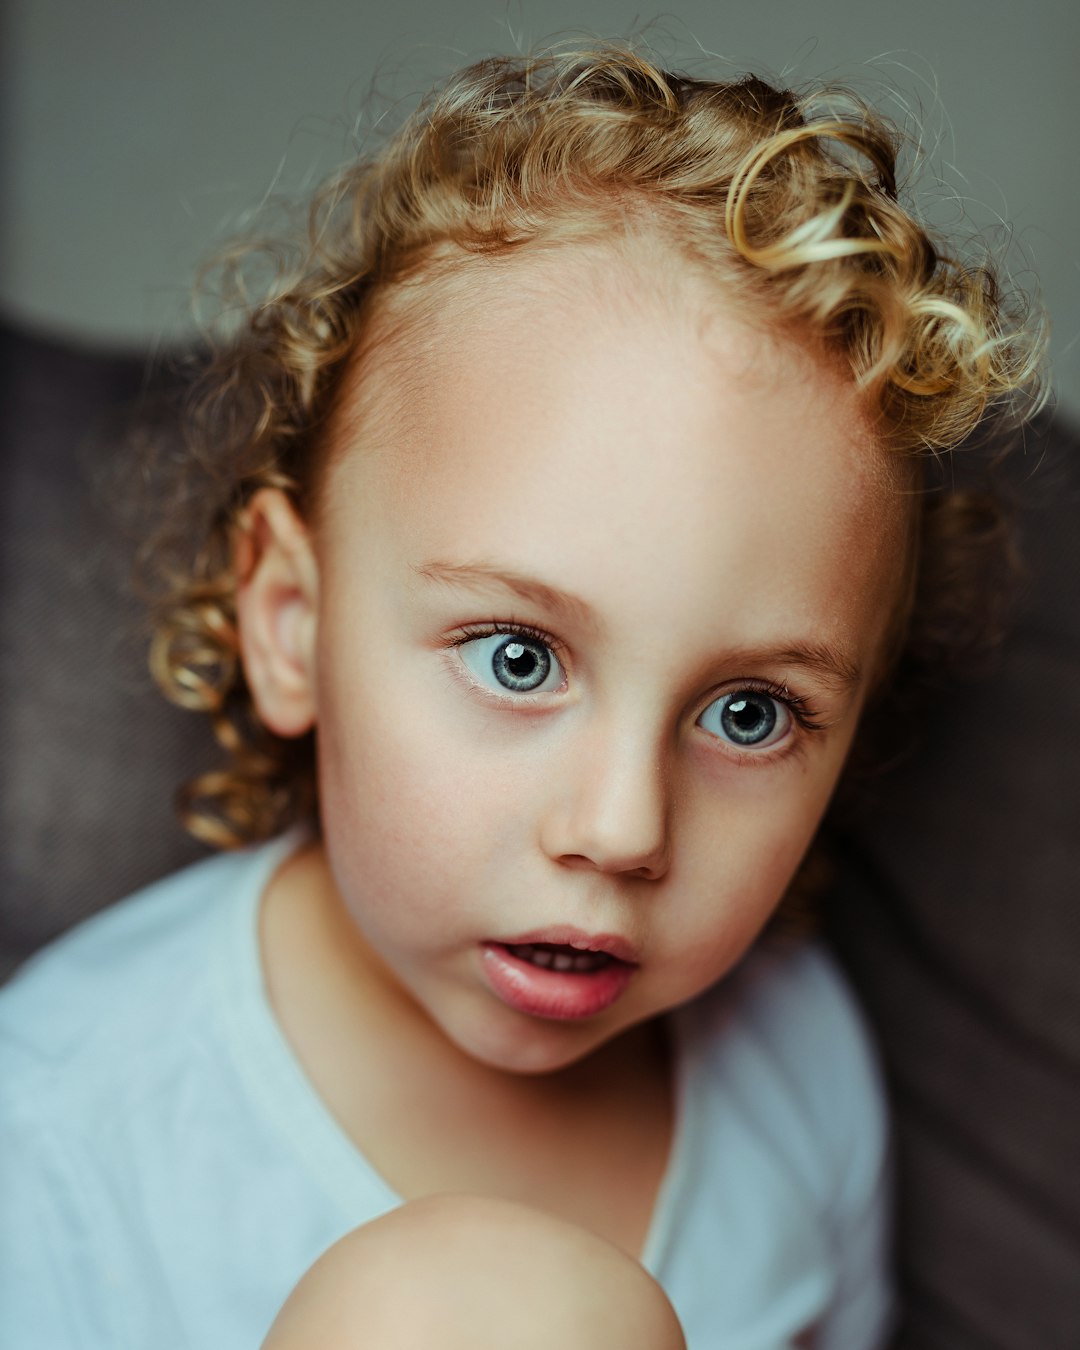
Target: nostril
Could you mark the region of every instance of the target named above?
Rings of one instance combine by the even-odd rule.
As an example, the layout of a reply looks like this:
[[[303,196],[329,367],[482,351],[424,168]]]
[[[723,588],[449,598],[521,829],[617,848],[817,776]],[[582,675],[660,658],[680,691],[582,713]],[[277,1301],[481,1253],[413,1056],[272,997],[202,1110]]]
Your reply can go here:
[[[654,881],[667,871],[672,821],[673,799],[665,760],[643,759],[640,745],[590,743],[588,754],[568,773],[542,821],[540,843],[547,857],[570,869],[584,869]]]
[[[572,869],[593,870],[597,869],[594,861],[585,855],[581,854],[563,854],[558,857],[557,861],[562,865]]]

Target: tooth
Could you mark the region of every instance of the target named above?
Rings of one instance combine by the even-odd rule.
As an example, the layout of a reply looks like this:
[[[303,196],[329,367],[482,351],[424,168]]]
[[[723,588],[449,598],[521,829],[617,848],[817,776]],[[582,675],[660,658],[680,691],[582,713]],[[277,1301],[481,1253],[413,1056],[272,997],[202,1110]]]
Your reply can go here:
[[[565,953],[559,953],[554,956],[553,961],[554,968],[558,971],[568,971],[575,965],[575,958]]]
[[[551,966],[555,958],[551,952],[539,949],[533,949],[528,959],[537,965],[546,968]]]
[[[533,953],[533,948],[531,944],[514,945],[511,949],[514,955],[523,960],[531,960]]]

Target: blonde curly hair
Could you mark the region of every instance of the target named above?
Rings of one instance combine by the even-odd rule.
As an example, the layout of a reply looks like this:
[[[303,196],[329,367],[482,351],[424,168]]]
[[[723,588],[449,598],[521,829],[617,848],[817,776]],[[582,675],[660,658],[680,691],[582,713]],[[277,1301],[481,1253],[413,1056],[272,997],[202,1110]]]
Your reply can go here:
[[[843,359],[877,415],[880,438],[895,453],[934,453],[956,446],[993,409],[1035,388],[1039,346],[1022,314],[1008,312],[991,268],[949,258],[897,196],[898,132],[855,97],[826,89],[798,95],[751,76],[719,83],[669,73],[630,46],[603,47],[479,61],[427,97],[377,156],[347,164],[317,192],[302,236],[285,243],[253,242],[231,248],[220,261],[230,330],[214,345],[191,395],[182,482],[168,509],[172,537],[157,535],[150,550],[162,576],[151,659],[154,676],[173,702],[209,715],[229,763],[182,789],[180,811],[191,833],[217,846],[237,846],[265,838],[317,809],[313,736],[287,741],[258,723],[239,660],[232,544],[251,496],[264,485],[286,488],[302,513],[312,506],[325,443],[322,434],[345,363],[361,344],[378,297],[476,258],[566,239],[615,235],[643,217],[686,259],[712,277],[749,318],[801,334]],[[998,527],[960,496],[928,493],[918,501],[919,537],[909,566],[911,599],[897,634],[937,656],[953,642],[941,615],[970,609],[959,562]],[[249,276],[261,268],[260,297],[250,300]]]

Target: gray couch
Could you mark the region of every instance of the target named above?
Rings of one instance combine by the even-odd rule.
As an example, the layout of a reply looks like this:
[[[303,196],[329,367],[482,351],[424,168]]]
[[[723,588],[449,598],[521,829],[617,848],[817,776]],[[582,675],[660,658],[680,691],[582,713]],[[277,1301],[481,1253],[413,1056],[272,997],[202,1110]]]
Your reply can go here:
[[[976,684],[945,688],[930,702],[917,752],[890,776],[860,787],[861,808],[833,827],[840,870],[827,907],[827,933],[857,986],[879,1037],[895,1111],[900,1203],[897,1257],[907,1309],[897,1344],[903,1350],[1053,1350],[1080,1347],[1080,721],[1080,442],[1067,426],[1043,418],[1010,469],[1029,574],[1000,667]],[[0,331],[5,472],[0,496],[3,604],[0,692],[4,755],[0,905],[0,975],[79,918],[201,853],[172,820],[169,797],[178,781],[215,760],[202,723],[163,704],[145,673],[145,632],[128,577],[136,527],[115,509],[119,446],[132,404],[148,391],[139,358],[77,349],[8,329]],[[148,392],[168,395],[168,377],[157,377]]]

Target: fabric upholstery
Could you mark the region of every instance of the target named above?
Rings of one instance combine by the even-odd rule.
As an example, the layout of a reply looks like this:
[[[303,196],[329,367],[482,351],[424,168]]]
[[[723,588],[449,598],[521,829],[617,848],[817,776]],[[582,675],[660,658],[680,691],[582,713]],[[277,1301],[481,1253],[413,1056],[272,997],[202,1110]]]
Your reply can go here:
[[[153,687],[147,669],[143,612],[132,585],[133,539],[126,512],[120,509],[114,472],[131,408],[145,391],[141,359],[97,354],[18,333],[1,327],[3,490],[0,496],[0,716],[4,762],[0,798],[0,977],[48,938],[113,899],[201,854],[172,817],[171,794],[184,776],[213,762],[210,740],[196,718],[168,706]]]
[[[990,675],[943,690],[927,710],[917,751],[907,763],[869,788],[870,801],[843,843],[844,865],[829,908],[830,934],[862,996],[883,1047],[894,1103],[900,1175],[899,1253],[909,1312],[902,1350],[1033,1350],[1080,1345],[1080,803],[1080,439],[1062,422],[1041,421],[1006,464],[1025,576],[1002,657]]]

